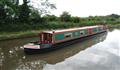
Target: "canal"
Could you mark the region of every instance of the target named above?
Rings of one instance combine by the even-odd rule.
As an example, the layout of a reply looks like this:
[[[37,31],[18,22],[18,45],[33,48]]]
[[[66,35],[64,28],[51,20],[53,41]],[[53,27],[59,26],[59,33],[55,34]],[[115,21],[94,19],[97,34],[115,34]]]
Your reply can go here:
[[[23,45],[31,41],[34,41],[39,39],[37,38],[33,38],[21,39],[17,39],[4,41],[0,41],[0,70],[103,70],[103,68],[109,68],[109,66],[111,65],[115,67],[112,67],[115,68],[117,67],[115,66],[116,62],[119,63],[117,60],[120,58],[117,58],[119,52],[116,53],[116,48],[120,47],[120,31],[118,30],[113,30],[113,31],[106,33],[97,34],[97,35],[90,37],[86,39],[84,39],[80,42],[66,47],[64,48],[53,51],[46,53],[42,54],[26,55],[23,51]],[[105,62],[107,65],[107,61],[111,64],[109,65],[105,66],[104,67]],[[110,54],[109,51],[111,51],[111,50],[114,51],[114,52]],[[110,59],[106,58],[109,57],[110,57]],[[112,58],[114,59],[112,62]],[[102,60],[104,61],[102,64]],[[115,40],[116,38],[117,40],[117,41]],[[107,50],[109,50],[108,51],[104,51]],[[101,50],[100,48],[101,45]],[[104,56],[101,55],[106,55]],[[116,70],[118,69],[114,69]],[[114,35],[116,36],[113,36]],[[113,47],[114,46],[116,47]],[[109,48],[110,47],[112,48]],[[112,57],[113,56],[115,57]],[[96,68],[97,67],[99,68]]]

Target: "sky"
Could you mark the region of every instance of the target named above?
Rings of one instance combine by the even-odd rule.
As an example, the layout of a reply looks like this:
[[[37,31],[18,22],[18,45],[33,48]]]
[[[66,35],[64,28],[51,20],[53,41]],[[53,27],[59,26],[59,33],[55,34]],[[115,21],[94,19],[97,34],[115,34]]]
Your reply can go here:
[[[55,4],[57,8],[56,10],[52,10],[51,13],[57,16],[60,16],[58,15],[62,14],[63,11],[67,11],[68,12],[73,16],[85,17],[92,16],[102,16],[112,14],[119,14],[120,16],[120,0],[48,0],[51,2]],[[35,0],[31,0],[34,1],[35,1]],[[34,5],[36,5],[35,3]],[[37,0],[38,1],[40,0]]]

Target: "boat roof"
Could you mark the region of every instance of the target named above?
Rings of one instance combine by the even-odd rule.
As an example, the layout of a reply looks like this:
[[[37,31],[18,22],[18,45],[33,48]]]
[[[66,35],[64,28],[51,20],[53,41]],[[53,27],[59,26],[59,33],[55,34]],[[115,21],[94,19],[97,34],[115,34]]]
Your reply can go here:
[[[100,27],[98,26],[88,26],[84,27],[75,28],[63,29],[55,30],[47,31],[43,31],[43,33],[48,33],[52,34],[55,33],[66,32],[78,30],[84,29],[93,28]]]

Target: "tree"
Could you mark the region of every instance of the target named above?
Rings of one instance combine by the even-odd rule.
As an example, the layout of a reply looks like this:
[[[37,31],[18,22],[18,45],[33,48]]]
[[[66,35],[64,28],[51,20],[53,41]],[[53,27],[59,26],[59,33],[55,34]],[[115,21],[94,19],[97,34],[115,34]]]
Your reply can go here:
[[[34,8],[32,4],[31,6],[30,3],[33,1],[29,0],[23,0],[23,4],[21,5],[19,5],[19,0],[0,0],[0,12],[1,16],[0,14],[1,18],[0,16],[0,21],[3,20],[1,21],[10,20],[14,20],[14,18],[16,22],[16,18],[18,20],[20,20],[20,22],[27,22],[29,20],[30,14],[32,14],[31,10]],[[50,3],[49,0],[41,0],[39,1],[43,1],[45,2],[40,2],[41,7],[40,5],[38,9],[37,7],[38,12],[40,12],[39,16],[40,15],[41,17],[42,14],[47,12],[49,8],[54,9],[52,8],[56,8],[54,4]],[[43,5],[45,8],[42,8]]]
[[[21,22],[28,22],[30,11],[30,7],[29,9],[28,2],[29,4],[28,0],[23,0],[23,4],[18,8],[20,8],[19,11],[19,18]]]
[[[112,14],[107,16],[112,17],[116,19],[120,17],[120,16],[116,14]]]
[[[58,18],[54,15],[50,15],[48,14],[42,17],[45,19],[47,20],[45,21],[56,21],[57,19]]]
[[[31,11],[30,16],[30,20],[32,24],[35,23],[41,22],[42,24],[43,20],[41,16],[41,15],[37,9],[33,8]]]
[[[77,23],[81,22],[80,21],[80,17],[72,17],[72,22]]]
[[[0,22],[3,23],[4,23],[5,18],[7,17],[6,12],[4,6],[0,4]]]
[[[48,1],[50,0],[32,0],[29,4],[30,7],[31,5],[33,9],[34,8],[38,10],[41,16],[48,14],[49,14],[51,9],[53,10],[57,8],[56,7],[55,4],[54,4],[50,2]],[[34,5],[35,4],[37,5]]]
[[[60,14],[60,20],[64,22],[68,22],[71,21],[71,15],[67,12],[65,10],[62,14],[61,16]]]
[[[1,20],[4,22],[8,22],[11,23],[7,20],[12,20],[13,18],[17,16],[18,10],[18,8],[19,0],[0,0],[0,8],[1,18],[5,17],[4,18],[4,19]],[[5,21],[6,20],[8,21]]]

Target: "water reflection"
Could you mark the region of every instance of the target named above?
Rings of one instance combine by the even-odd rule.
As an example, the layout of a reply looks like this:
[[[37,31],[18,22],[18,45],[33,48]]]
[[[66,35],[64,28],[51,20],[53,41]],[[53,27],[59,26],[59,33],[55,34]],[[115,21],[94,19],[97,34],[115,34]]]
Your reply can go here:
[[[120,51],[119,53],[120,49],[119,50],[120,46],[120,32],[119,30],[115,30],[113,31],[108,33],[107,37],[104,41],[92,46],[92,47],[89,48],[85,50],[80,52],[73,56],[68,58],[61,62],[54,64],[47,64],[45,65],[43,70],[118,70],[120,69],[119,65],[120,67]]]
[[[4,52],[3,54],[1,47],[0,50],[0,67],[1,69],[4,59]]]
[[[74,55],[80,51],[85,49],[93,45],[94,44],[95,44],[104,40],[106,36],[106,33],[101,33],[103,34],[99,34],[95,36],[89,37],[89,39],[87,38],[80,42],[76,44],[72,45],[68,47],[63,48],[58,50],[43,54],[29,55],[24,54],[23,49],[23,45],[27,43],[32,40],[37,40],[38,38],[21,39],[10,40],[6,41],[1,41],[0,44],[0,70],[9,70],[7,69],[12,70],[42,70],[43,66],[45,66],[46,63],[53,64],[60,62],[61,62],[65,59],[70,57]]]
[[[7,69],[12,70],[13,70],[20,64],[18,64],[20,60],[23,61],[24,59],[25,58],[21,58],[25,56],[23,52],[23,50],[22,45],[23,45],[33,39],[25,39],[27,40],[23,39],[24,40],[20,39],[15,39],[15,40],[1,41],[0,42],[0,70],[9,70]]]
[[[46,62],[41,60],[39,60],[32,62],[20,63],[19,62],[20,66],[17,68],[15,69],[17,70],[42,70],[44,65],[46,64]],[[21,62],[21,61],[20,60],[20,62]]]

